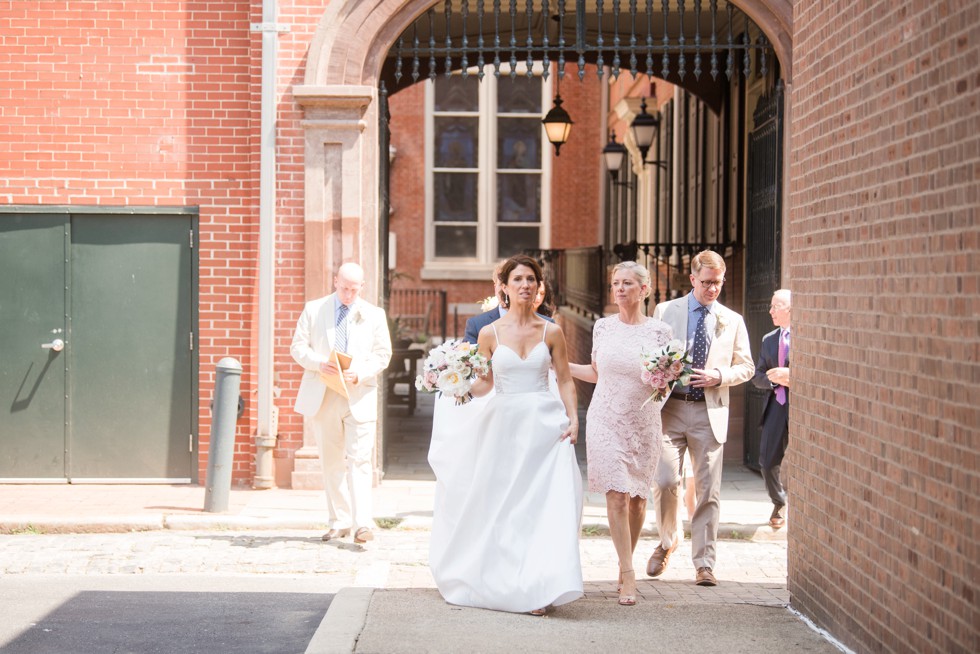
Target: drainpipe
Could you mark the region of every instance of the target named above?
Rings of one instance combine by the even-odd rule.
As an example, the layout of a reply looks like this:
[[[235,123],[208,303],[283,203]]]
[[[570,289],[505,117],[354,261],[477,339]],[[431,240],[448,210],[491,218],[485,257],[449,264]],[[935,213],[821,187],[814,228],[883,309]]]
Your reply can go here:
[[[276,444],[278,428],[278,409],[274,403],[274,342],[276,223],[276,81],[278,33],[288,31],[288,26],[277,25],[277,0],[262,0],[262,23],[252,24],[251,31],[262,33],[260,153],[260,187],[258,301],[258,357],[257,361],[258,381],[258,423],[256,437],[255,472],[253,486],[256,490],[274,488],[274,471],[273,450]]]
[[[681,148],[680,128],[681,122],[681,93],[676,86],[674,90],[672,116],[671,173],[669,181],[671,185],[671,208],[672,224],[671,233],[673,242],[684,242],[679,216],[681,207],[679,201],[680,195],[676,181],[683,178],[679,173],[679,167],[682,153]],[[678,251],[678,261],[681,262],[680,268],[682,273],[684,272],[682,258],[684,254]]]

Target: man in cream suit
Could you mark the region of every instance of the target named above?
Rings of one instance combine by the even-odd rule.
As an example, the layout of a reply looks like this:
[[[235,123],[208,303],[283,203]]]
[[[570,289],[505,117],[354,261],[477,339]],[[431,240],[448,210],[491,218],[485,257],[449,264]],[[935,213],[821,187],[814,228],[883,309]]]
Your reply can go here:
[[[716,302],[725,279],[726,266],[722,257],[713,251],[705,250],[694,256],[691,265],[692,293],[657,306],[653,315],[671,325],[675,338],[684,342],[694,358],[694,372],[689,387],[674,387],[662,410],[663,448],[654,481],[653,496],[661,542],[648,561],[647,574],[657,578],[666,570],[669,558],[677,546],[677,510],[683,455],[688,449],[693,468],[697,501],[692,521],[692,556],[698,585],[714,586],[715,547],[720,511],[720,493],[724,444],[727,439],[729,408],[729,387],[745,382],[752,378],[754,370],[747,331],[742,316]]]
[[[335,293],[307,303],[298,321],[290,351],[293,359],[305,369],[294,409],[307,418],[319,449],[328,504],[330,529],[323,537],[324,541],[347,536],[353,531],[355,543],[373,540],[372,497],[372,453],[376,438],[379,375],[389,365],[392,349],[385,311],[358,297],[365,281],[363,271],[357,263],[344,263],[334,277]],[[342,376],[348,397],[328,387],[320,374]],[[347,353],[351,358],[349,368],[340,371],[330,356],[332,350]]]

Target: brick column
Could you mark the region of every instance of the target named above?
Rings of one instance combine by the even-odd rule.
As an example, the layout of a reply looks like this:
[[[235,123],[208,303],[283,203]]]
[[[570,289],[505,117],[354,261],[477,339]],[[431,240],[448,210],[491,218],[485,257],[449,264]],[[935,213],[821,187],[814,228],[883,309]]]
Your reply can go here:
[[[304,108],[305,160],[304,208],[305,240],[305,296],[307,301],[332,293],[332,274],[345,261],[357,261],[365,270],[364,298],[377,304],[379,291],[379,255],[377,226],[378,142],[377,91],[373,86],[300,86],[293,89],[294,99]],[[323,489],[319,454],[311,432],[305,424],[302,447],[295,452],[295,465],[292,475],[292,487],[296,489]],[[378,470],[381,429],[375,456],[375,469]]]

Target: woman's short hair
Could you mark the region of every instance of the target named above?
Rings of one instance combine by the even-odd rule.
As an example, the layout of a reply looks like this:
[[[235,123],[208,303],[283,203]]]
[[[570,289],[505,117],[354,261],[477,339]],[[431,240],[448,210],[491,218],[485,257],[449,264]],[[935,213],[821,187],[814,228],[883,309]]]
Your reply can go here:
[[[652,291],[651,284],[651,277],[649,272],[646,268],[635,261],[625,261],[615,265],[612,272],[614,276],[616,272],[623,270],[633,274],[641,285],[646,285],[646,292],[644,297],[649,297]]]
[[[516,255],[506,260],[500,268],[499,277],[502,286],[506,287],[510,275],[516,267],[523,265],[532,269],[536,280],[539,282],[543,281],[543,276],[541,268],[538,262],[532,257],[525,255]],[[509,308],[510,302],[504,291],[504,306]]]

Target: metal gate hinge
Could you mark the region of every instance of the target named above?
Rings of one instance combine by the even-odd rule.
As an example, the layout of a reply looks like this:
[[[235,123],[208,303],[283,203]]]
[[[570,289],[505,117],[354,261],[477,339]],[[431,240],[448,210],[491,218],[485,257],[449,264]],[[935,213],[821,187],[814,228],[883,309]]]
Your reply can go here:
[[[189,234],[189,238],[190,248],[193,249],[194,247],[194,230],[190,228]]]
[[[189,348],[192,352],[194,349],[194,332],[190,332],[189,335]]]
[[[264,22],[262,23],[255,23],[251,24],[250,28],[252,32],[267,32],[288,33],[291,29],[291,25],[285,24]]]

